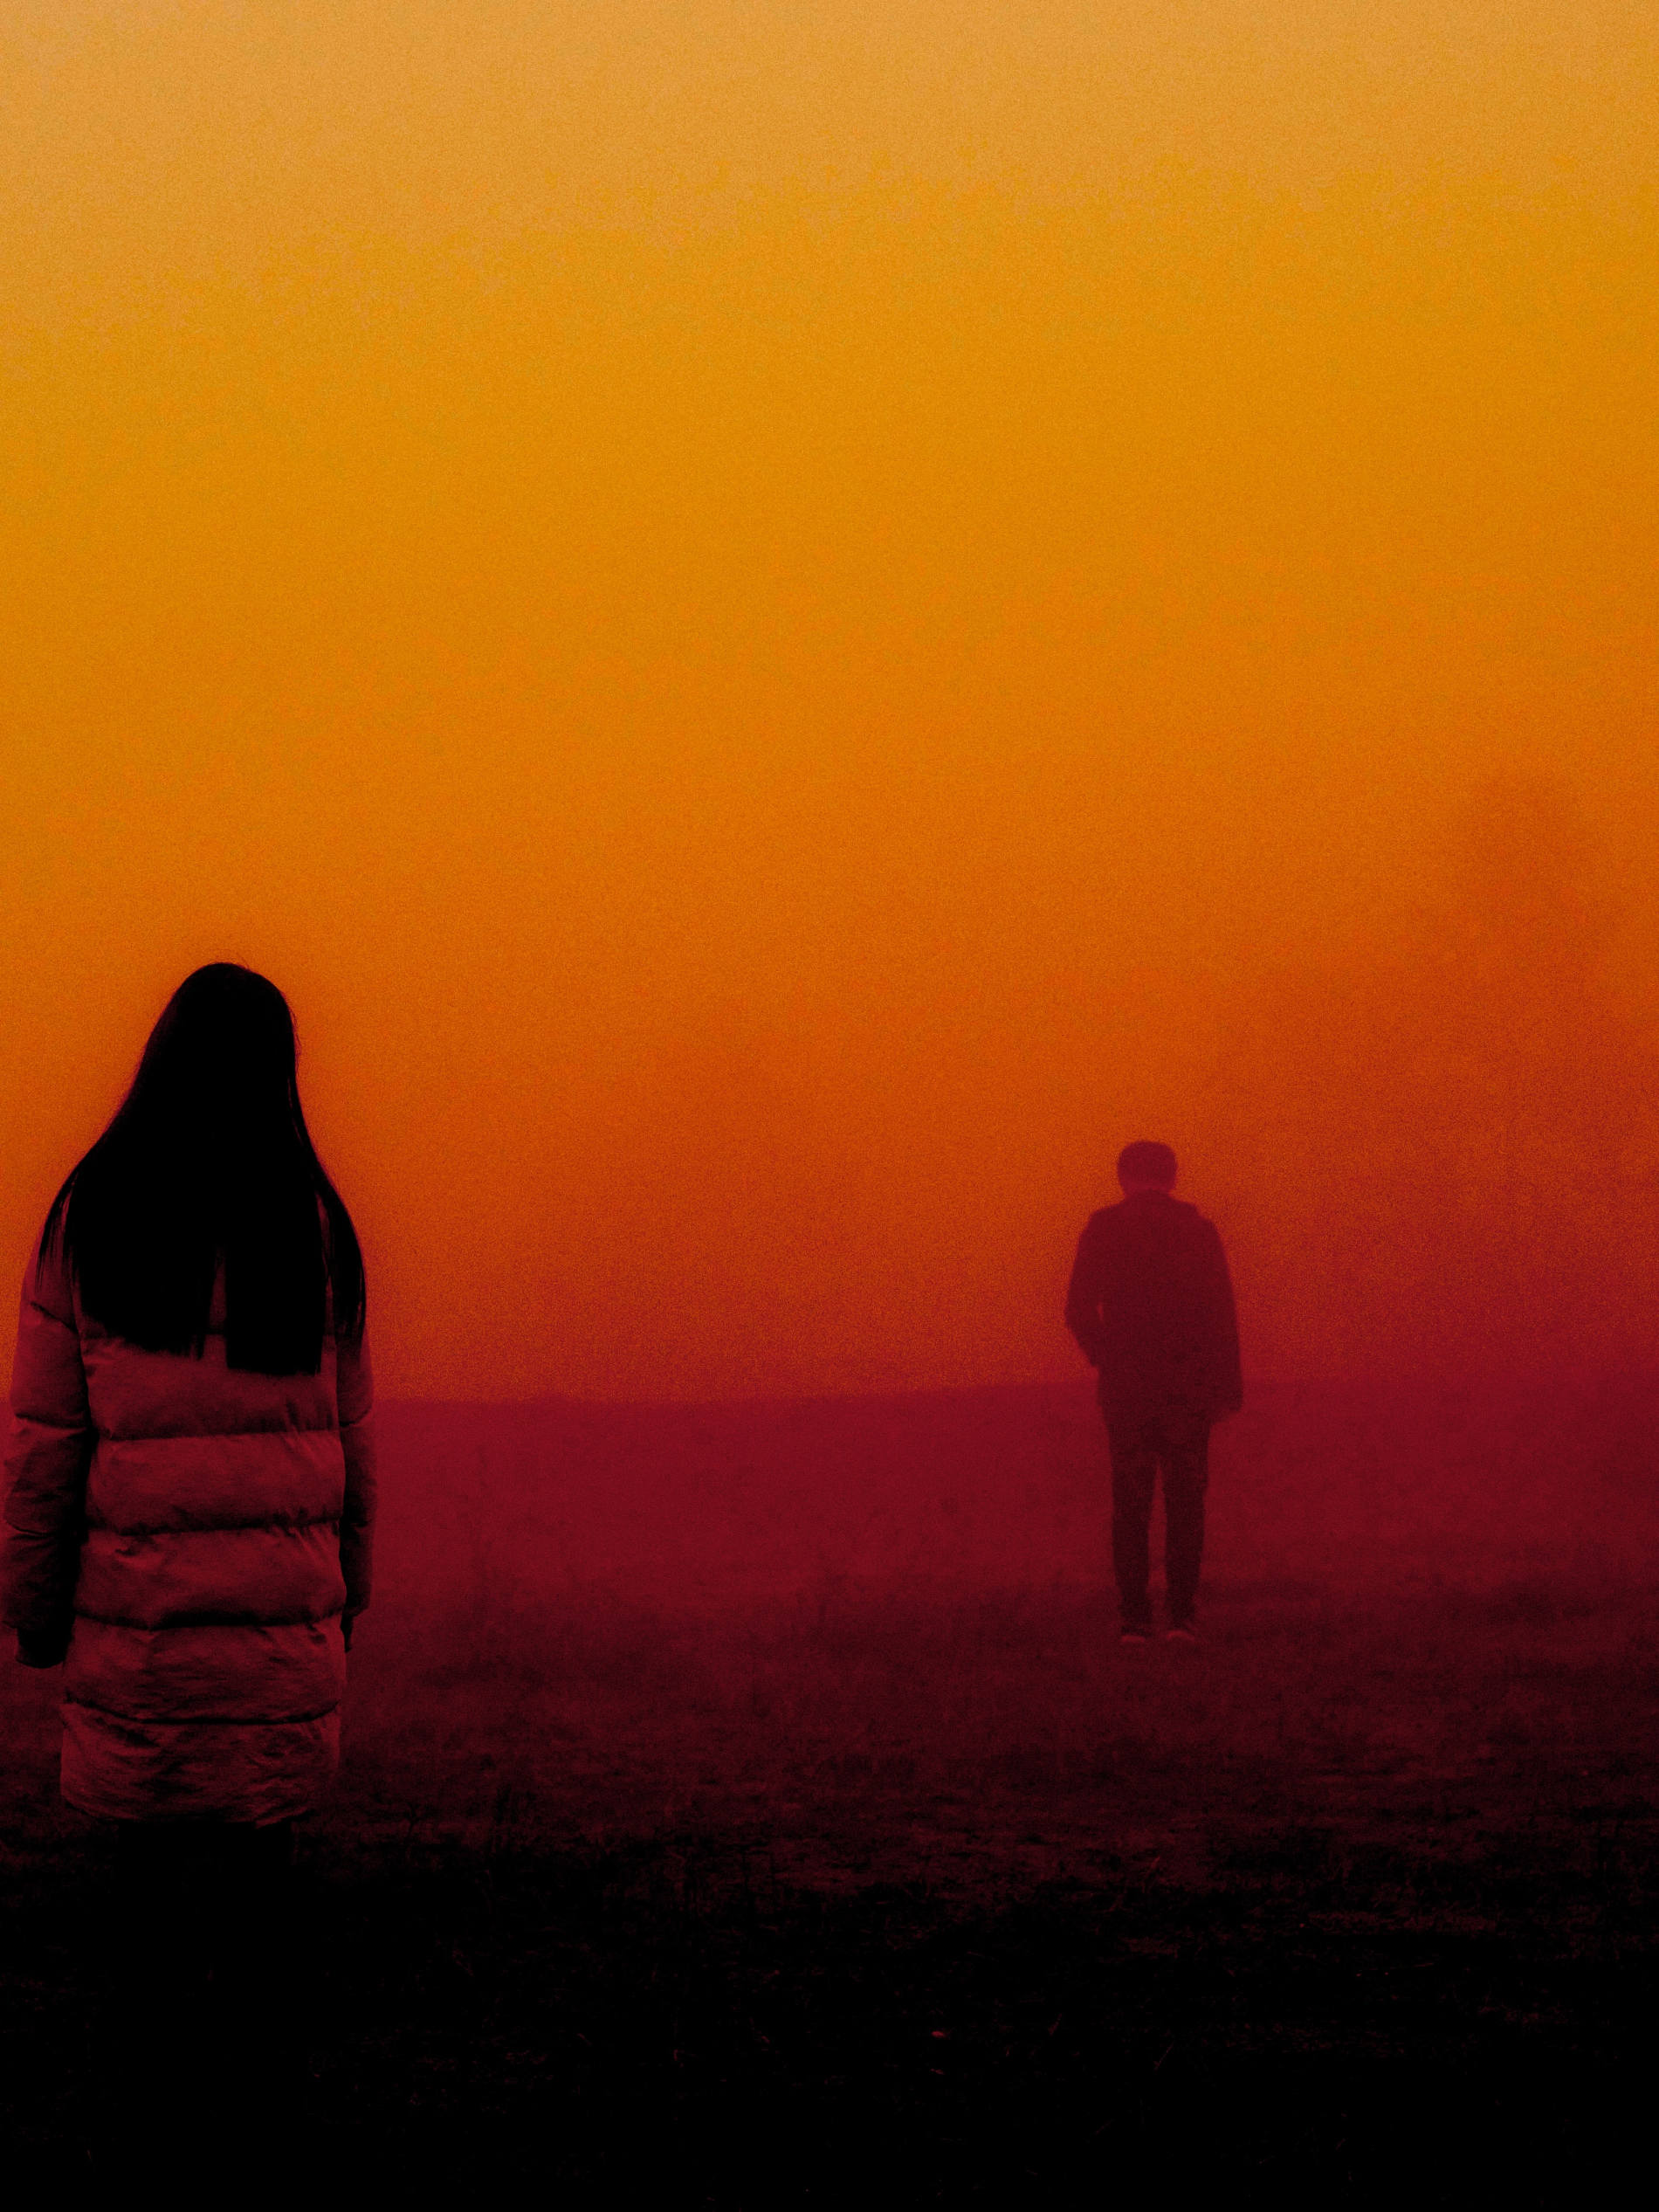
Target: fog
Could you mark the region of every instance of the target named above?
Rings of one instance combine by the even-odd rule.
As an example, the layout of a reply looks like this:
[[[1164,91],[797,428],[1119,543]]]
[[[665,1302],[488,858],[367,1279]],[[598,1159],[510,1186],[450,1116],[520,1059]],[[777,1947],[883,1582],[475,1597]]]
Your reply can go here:
[[[1201,1121],[1219,1161],[1263,1363],[1284,1374],[1515,1374],[1650,1368],[1655,1362],[1659,1211],[1659,1132],[1650,980],[1616,965],[1621,919],[1568,789],[1512,778],[1490,785],[1457,812],[1442,872],[1372,935],[1263,980],[1218,1054]]]
[[[0,25],[14,121],[0,145],[6,496],[0,503],[0,853],[9,922],[0,955],[0,1256],[18,1273],[53,1189],[105,1120],[169,992],[199,961],[242,959],[291,995],[313,1122],[366,1237],[379,1372],[396,1396],[706,1399],[1064,1380],[1076,1371],[1057,1315],[1072,1241],[1126,1136],[1165,1135],[1235,1254],[1249,1368],[1263,1378],[1649,1361],[1655,766],[1652,215],[1654,37],[1624,6],[1363,10],[1333,0],[1084,17],[1076,9],[615,7],[134,9],[30,1]]]

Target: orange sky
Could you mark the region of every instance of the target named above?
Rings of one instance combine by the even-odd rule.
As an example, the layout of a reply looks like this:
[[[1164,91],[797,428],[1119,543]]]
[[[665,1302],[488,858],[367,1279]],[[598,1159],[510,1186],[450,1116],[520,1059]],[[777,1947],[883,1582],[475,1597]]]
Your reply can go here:
[[[589,0],[0,2],[1,744],[1,1229],[17,1269],[52,1188],[102,1122],[168,990],[202,959],[245,959],[292,996],[314,1127],[366,1234],[382,1377],[399,1393],[668,1395],[886,1387],[1070,1372],[1056,1313],[1071,1241],[1124,1137],[1168,1134],[1234,1244],[1257,1368],[1294,1374],[1377,1360],[1378,1302],[1510,1267],[1506,1329],[1538,1304],[1511,1233],[1643,1051],[1655,900],[1658,18],[1641,3],[1219,0],[1138,8],[1002,0]],[[1530,838],[1603,919],[1571,974],[1528,955],[1533,996],[1471,1044],[1450,994],[1422,982],[1444,942],[1509,943]],[[1646,1266],[1658,1152],[1634,1102],[1612,1166],[1616,1264]],[[1456,1230],[1425,1258],[1411,1196],[1451,1148]],[[1520,822],[1521,857],[1494,895],[1476,851],[1484,821]],[[1558,1049],[1504,1057],[1554,1007]]]

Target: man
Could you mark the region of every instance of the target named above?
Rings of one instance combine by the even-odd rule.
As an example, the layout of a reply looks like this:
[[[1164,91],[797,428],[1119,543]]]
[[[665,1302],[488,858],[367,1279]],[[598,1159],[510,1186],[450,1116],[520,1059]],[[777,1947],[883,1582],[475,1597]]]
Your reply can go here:
[[[1215,1226],[1172,1194],[1178,1168],[1174,1152],[1163,1143],[1139,1141],[1126,1147],[1117,1165],[1124,1201],[1094,1213],[1082,1232],[1066,1303],[1065,1322],[1099,1376],[1099,1399],[1107,1428],[1113,1487],[1113,1554],[1125,1643],[1145,1643],[1152,1631],[1148,1544],[1153,1498],[1160,1468],[1164,1485],[1167,1636],[1180,1641],[1195,1641],[1193,1620],[1202,1553],[1209,1430],[1215,1421],[1241,1408],[1243,1395],[1234,1299],[1225,1256]]]

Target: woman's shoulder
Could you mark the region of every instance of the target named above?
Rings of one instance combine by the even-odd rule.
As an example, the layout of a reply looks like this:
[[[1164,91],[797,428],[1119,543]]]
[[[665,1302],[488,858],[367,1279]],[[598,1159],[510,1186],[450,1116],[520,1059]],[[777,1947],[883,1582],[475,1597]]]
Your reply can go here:
[[[61,1221],[55,1209],[31,1254],[24,1272],[22,1294],[24,1306],[69,1326],[76,1326],[78,1314],[73,1272],[63,1235]]]

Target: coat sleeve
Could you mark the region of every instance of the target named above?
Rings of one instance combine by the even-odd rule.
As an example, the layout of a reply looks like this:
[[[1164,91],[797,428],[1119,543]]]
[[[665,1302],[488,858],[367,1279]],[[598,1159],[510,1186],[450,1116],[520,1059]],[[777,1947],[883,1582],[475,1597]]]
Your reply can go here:
[[[348,1626],[368,1607],[372,1590],[373,1540],[377,1505],[377,1485],[372,1368],[366,1334],[337,1340],[337,1386],[341,1433],[345,1461],[345,1495],[341,1527],[341,1559],[347,1595],[344,1617]]]
[[[1244,1401],[1235,1297],[1224,1248],[1214,1224],[1205,1223],[1208,1230],[1204,1292],[1206,1309],[1206,1335],[1213,1408],[1217,1417],[1239,1411]]]
[[[1080,1237],[1068,1291],[1064,1312],[1065,1323],[1091,1365],[1099,1368],[1105,1354],[1100,1309],[1104,1285],[1099,1240],[1092,1218]]]
[[[83,1360],[66,1260],[53,1252],[32,1265],[24,1284],[13,1379],[11,1432],[6,1460],[5,1527],[0,1534],[0,1616],[17,1632],[18,1657],[26,1665],[50,1666],[62,1659],[67,1646],[84,1532],[86,1489],[93,1438]]]

